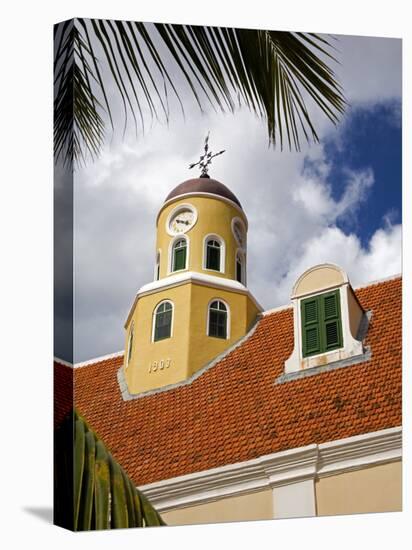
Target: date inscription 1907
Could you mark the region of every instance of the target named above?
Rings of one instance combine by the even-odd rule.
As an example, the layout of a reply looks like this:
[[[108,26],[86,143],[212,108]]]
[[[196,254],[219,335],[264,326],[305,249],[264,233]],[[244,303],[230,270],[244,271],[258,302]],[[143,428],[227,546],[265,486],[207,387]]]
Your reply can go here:
[[[166,359],[162,359],[158,361],[152,361],[150,364],[148,369],[149,373],[160,371],[170,367],[171,365],[171,360],[172,359],[168,358]]]

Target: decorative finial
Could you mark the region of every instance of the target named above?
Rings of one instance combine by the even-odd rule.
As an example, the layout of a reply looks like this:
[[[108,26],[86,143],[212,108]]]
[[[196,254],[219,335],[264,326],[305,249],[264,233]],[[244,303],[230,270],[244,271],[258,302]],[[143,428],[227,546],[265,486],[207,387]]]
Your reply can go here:
[[[209,150],[209,146],[208,142],[210,133],[209,131],[205,139],[204,152],[203,156],[201,154],[200,160],[196,163],[190,164],[189,169],[191,169],[198,165],[201,170],[201,174],[200,177],[209,178],[208,171],[208,167],[211,163],[212,158],[213,158],[224,153],[226,151],[224,150],[214,154]]]

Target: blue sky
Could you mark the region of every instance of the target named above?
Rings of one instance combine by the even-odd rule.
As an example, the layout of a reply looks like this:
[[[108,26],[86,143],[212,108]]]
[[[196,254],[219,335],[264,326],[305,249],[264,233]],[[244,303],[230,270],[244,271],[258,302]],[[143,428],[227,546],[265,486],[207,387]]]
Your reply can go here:
[[[332,165],[328,180],[331,184],[332,195],[335,200],[339,200],[344,186],[345,173],[346,169],[360,170],[368,167],[372,170],[374,177],[374,184],[368,193],[367,201],[362,210],[361,216],[357,221],[338,218],[336,225],[345,231],[354,230],[361,240],[362,244],[366,246],[374,232],[387,221],[393,224],[402,223],[402,149],[401,104],[399,100],[393,100],[375,104],[371,106],[360,106],[349,109],[348,114],[339,134],[338,141],[330,136],[324,142],[325,153]]]

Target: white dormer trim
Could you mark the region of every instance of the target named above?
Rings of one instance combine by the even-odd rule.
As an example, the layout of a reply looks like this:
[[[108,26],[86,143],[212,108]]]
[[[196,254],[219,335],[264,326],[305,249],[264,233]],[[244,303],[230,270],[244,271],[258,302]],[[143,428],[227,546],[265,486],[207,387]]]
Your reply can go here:
[[[358,356],[362,356],[365,351],[362,341],[357,339],[352,333],[350,321],[349,300],[349,292],[356,299],[349,282],[347,275],[340,267],[333,264],[320,264],[309,269],[299,277],[293,288],[292,295],[292,304],[294,315],[294,348],[292,353],[285,363],[285,374],[302,371],[308,368],[321,366]],[[341,320],[343,343],[343,347],[307,357],[303,357],[301,305],[302,300],[312,296],[317,296],[328,293],[335,290],[339,290]],[[329,283],[322,288],[321,287],[306,291],[299,291],[299,287],[304,278],[318,270],[324,269],[335,269],[342,279]],[[359,310],[361,306],[357,302]]]

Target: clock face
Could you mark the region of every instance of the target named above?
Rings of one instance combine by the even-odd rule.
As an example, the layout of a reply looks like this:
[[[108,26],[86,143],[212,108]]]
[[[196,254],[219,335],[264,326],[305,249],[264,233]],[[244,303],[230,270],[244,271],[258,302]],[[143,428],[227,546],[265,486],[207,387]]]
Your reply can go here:
[[[233,233],[236,240],[240,247],[244,249],[245,248],[246,240],[245,230],[244,230],[243,226],[240,221],[235,221],[233,224]]]
[[[169,220],[168,227],[168,232],[173,235],[182,234],[187,232],[192,228],[196,221],[196,214],[194,209],[187,207],[183,207],[172,214]]]

